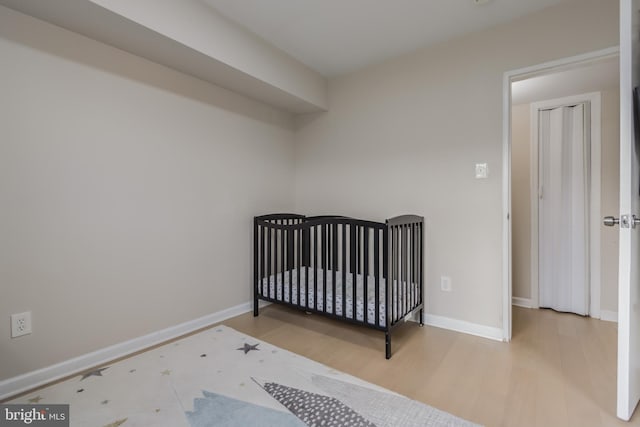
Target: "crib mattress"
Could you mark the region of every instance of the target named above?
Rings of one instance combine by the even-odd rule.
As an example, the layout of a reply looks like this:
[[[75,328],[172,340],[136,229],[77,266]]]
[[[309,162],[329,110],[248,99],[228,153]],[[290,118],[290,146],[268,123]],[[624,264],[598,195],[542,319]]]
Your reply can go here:
[[[259,284],[261,295],[282,301],[314,309],[314,304],[317,299],[317,310],[343,317],[353,320],[354,282],[354,275],[356,280],[355,288],[356,312],[356,320],[364,322],[364,275],[347,273],[345,283],[345,291],[343,296],[343,271],[335,271],[336,291],[336,305],[334,313],[333,300],[333,270],[317,269],[315,273],[313,267],[301,267],[300,272],[300,280],[298,281],[298,270],[284,271],[284,283],[282,273],[278,273],[262,280]],[[401,316],[408,312],[413,308],[410,303],[418,300],[418,284],[394,281],[391,304],[395,314],[399,311]],[[375,326],[375,278],[367,275],[367,323]],[[386,284],[385,279],[379,278],[379,321],[378,326],[386,326],[386,300],[385,296]],[[326,272],[326,302],[324,292],[325,284],[325,270]],[[317,291],[314,293],[316,276],[317,278]],[[298,292],[298,282],[300,283],[300,292]],[[343,299],[345,314],[343,315]],[[291,294],[289,285],[291,279]],[[307,287],[307,274],[309,277]]]

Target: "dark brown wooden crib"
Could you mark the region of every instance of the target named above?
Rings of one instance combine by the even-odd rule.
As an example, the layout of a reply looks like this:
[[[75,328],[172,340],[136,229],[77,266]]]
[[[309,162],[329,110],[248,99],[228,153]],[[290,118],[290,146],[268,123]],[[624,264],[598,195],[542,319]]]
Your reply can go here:
[[[405,215],[389,219],[382,223],[339,216],[320,216],[310,217],[294,214],[273,214],[254,217],[254,317],[259,315],[259,300],[291,306],[309,312],[316,313],[385,332],[386,359],[391,358],[391,330],[417,312],[421,327],[423,323],[424,231],[424,218],[416,215]]]

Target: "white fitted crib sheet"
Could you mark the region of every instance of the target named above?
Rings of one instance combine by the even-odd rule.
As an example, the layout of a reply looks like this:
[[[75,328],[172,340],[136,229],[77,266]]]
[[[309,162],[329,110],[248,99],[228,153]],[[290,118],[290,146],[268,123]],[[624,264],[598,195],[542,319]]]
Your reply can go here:
[[[336,310],[334,314],[333,301],[333,270],[317,269],[317,291],[314,296],[314,272],[312,267],[302,267],[300,276],[300,302],[298,302],[298,270],[284,271],[284,287],[283,283],[283,274],[279,273],[270,276],[268,286],[266,277],[259,283],[261,295],[282,301],[313,308],[315,299],[317,299],[317,310],[353,319],[353,273],[346,273],[346,279],[345,306],[346,316],[342,314],[343,306],[342,271],[336,271]],[[392,294],[395,300],[390,303],[399,311],[412,309],[411,302],[417,302],[419,297],[418,284],[394,281],[394,288]],[[375,276],[367,276],[367,323],[375,325]],[[363,288],[364,278],[363,274],[356,274],[356,319],[364,322],[364,295]],[[385,326],[386,320],[385,279],[379,277],[379,326]],[[324,274],[325,270],[327,286],[326,311],[324,307]],[[307,272],[309,276],[308,289],[306,289],[306,278]],[[291,281],[291,298],[289,294],[289,287],[290,277]]]

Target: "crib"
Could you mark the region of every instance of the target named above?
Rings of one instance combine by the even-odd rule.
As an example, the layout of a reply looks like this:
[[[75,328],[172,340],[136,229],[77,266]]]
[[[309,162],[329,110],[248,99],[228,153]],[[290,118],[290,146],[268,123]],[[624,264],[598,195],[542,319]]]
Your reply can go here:
[[[254,317],[259,315],[259,300],[291,306],[309,313],[315,313],[385,332],[385,355],[388,360],[391,356],[391,331],[417,312],[420,326],[423,326],[424,220],[421,216],[405,215],[388,219],[383,223],[338,216],[307,216],[295,214],[272,214],[254,217]]]

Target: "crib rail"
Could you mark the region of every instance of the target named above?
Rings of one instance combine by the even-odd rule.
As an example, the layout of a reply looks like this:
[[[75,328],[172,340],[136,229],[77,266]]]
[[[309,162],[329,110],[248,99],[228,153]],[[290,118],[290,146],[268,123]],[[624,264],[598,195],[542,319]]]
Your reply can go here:
[[[257,298],[291,305],[308,311],[315,312],[382,329],[386,328],[386,323],[380,320],[381,284],[386,274],[386,255],[383,250],[387,245],[385,224],[338,216],[306,217],[295,215],[280,214],[272,216],[256,217],[254,221],[254,293]],[[357,304],[358,298],[366,302],[373,298],[374,312],[370,314],[365,305],[359,318]],[[257,315],[257,305],[253,312]],[[362,286],[357,286],[360,281]]]

